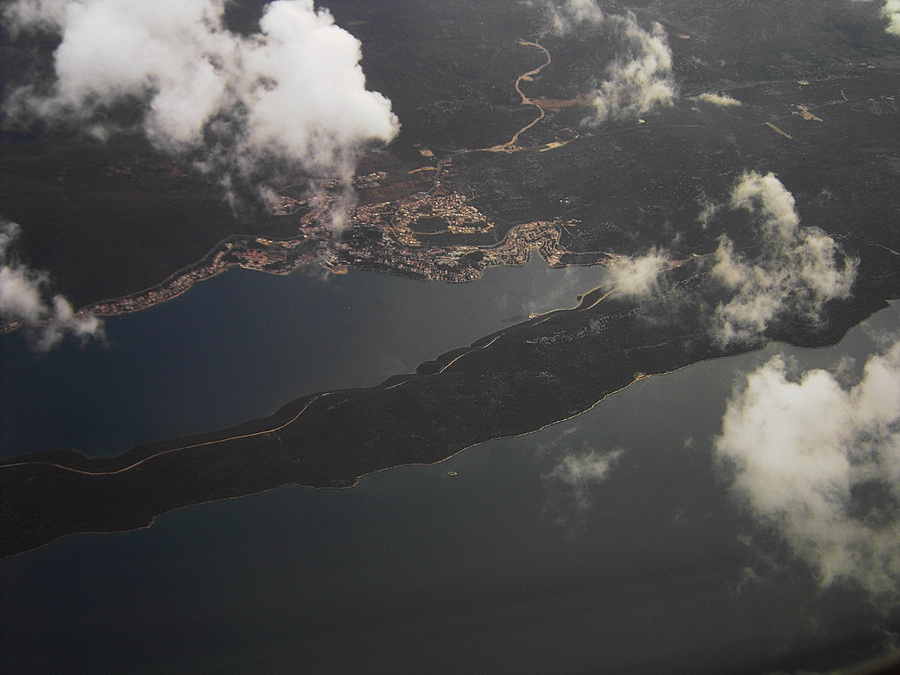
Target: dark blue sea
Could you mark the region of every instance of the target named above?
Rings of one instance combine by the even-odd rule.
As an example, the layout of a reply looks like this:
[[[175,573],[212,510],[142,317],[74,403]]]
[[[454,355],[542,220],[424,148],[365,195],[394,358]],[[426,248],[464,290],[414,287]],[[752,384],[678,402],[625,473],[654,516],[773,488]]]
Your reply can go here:
[[[418,364],[524,319],[529,313],[574,306],[578,294],[600,283],[599,268],[549,269],[536,254],[526,267],[490,268],[479,281],[465,284],[428,283],[382,274],[358,271],[327,277],[301,272],[282,277],[237,268],[194,287],[187,294],[146,311],[106,320],[108,347],[70,343],[48,354],[35,354],[20,333],[0,337],[1,458],[56,447],[70,447],[93,457],[115,454],[140,443],[225,427],[272,413],[284,403],[304,394],[338,388],[372,386],[397,373],[414,372]]]
[[[73,536],[0,563],[0,669],[4,672],[121,673],[709,673],[814,670],[843,665],[887,647],[899,617],[879,612],[852,586],[820,589],[812,573],[733,500],[710,448],[735,383],[776,353],[788,354],[801,367],[835,367],[853,356],[861,365],[886,331],[900,330],[897,305],[853,330],[836,348],[804,351],[777,345],[736,358],[712,361],[638,382],[583,415],[524,437],[488,442],[438,465],[401,467],[368,476],[350,490],[283,488],[251,497],[188,508],[161,516],[150,529],[121,534]],[[526,268],[489,270],[482,281],[459,286],[424,283],[365,272],[323,280],[300,274],[279,278],[237,270],[203,284],[170,304],[107,322],[110,347],[69,345],[45,356],[33,356],[19,334],[2,338],[3,443],[6,456],[60,445],[103,456],[145,441],[229,425],[270,412],[289,399],[311,391],[372,384],[507,325],[531,312],[566,306],[599,282],[597,270],[552,271],[535,259]],[[607,478],[578,491],[551,478],[553,468],[566,452],[620,453]]]

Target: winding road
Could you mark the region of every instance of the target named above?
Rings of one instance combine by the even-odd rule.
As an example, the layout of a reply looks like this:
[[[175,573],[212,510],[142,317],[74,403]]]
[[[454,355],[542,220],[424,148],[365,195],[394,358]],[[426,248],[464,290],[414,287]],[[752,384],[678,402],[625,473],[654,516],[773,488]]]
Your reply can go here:
[[[518,76],[514,84],[515,90],[519,94],[522,105],[530,105],[538,109],[539,116],[517,131],[507,142],[488,147],[471,149],[467,148],[458,150],[438,161],[434,181],[434,185],[431,192],[438,187],[444,167],[456,157],[477,152],[510,152],[516,145],[520,136],[532,128],[547,116],[543,107],[528,97],[521,89],[521,82],[530,81],[552,62],[552,57],[548,50],[538,43],[519,39],[518,45],[532,47],[540,50],[546,55],[546,61],[541,65]]]
[[[522,105],[531,105],[537,108],[540,114],[537,118],[516,132],[510,140],[503,144],[493,146],[482,150],[485,151],[497,152],[508,151],[508,149],[516,145],[519,137],[546,117],[544,108],[524,94],[520,86],[522,81],[530,81],[546,67],[552,63],[552,58],[548,50],[538,43],[522,40],[517,44],[533,47],[542,51],[546,57],[546,62],[538,67],[520,75],[517,79],[514,86],[517,92],[520,96]]]

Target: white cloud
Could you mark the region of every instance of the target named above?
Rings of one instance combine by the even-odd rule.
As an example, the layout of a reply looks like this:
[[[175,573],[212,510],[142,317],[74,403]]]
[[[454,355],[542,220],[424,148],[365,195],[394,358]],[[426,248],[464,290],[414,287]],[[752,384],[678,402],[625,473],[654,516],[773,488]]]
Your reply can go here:
[[[885,30],[889,33],[900,37],[900,0],[886,0],[882,9],[882,15],[888,20],[888,24]]]
[[[569,450],[559,458],[556,464],[550,472],[543,475],[544,479],[564,486],[570,491],[574,504],[579,511],[588,511],[592,508],[591,488],[606,479],[609,473],[625,452],[619,447],[607,452],[600,452],[589,447],[587,443],[583,442],[579,450]]]
[[[708,93],[702,93],[692,98],[702,103],[706,103],[718,107],[734,107],[743,105],[740,101],[726,94]]]
[[[900,37],[900,0],[883,0],[881,14],[888,22],[885,28],[886,32]],[[853,0],[856,1],[868,2],[871,0]]]
[[[604,13],[593,0],[565,0],[561,3],[553,4],[548,0],[544,0],[555,32],[566,33],[577,25],[583,23],[601,24],[606,18]]]
[[[274,2],[268,8],[260,23],[262,34],[246,53],[245,89],[250,102],[246,143],[252,151],[279,144],[289,156],[302,158],[315,169],[325,171],[339,164],[347,151],[356,151],[361,144],[372,139],[388,142],[397,132],[397,121],[386,98],[365,88],[365,77],[359,64],[362,55],[359,40],[334,24],[331,15],[323,10],[313,13],[313,2],[304,2]]]
[[[59,344],[66,335],[70,334],[83,340],[93,337],[103,339],[103,322],[91,315],[76,315],[68,301],[61,294],[50,297],[48,291],[49,279],[46,273],[34,270],[16,260],[10,251],[20,233],[20,227],[12,222],[0,220],[0,319],[21,322],[31,334],[36,348],[42,351],[48,350]]]
[[[744,173],[732,192],[730,206],[734,209],[745,209],[754,216],[755,236],[759,246],[752,261],[736,250],[733,242],[723,234],[714,256],[712,275],[732,296],[715,307],[711,328],[715,339],[721,345],[757,340],[773,320],[786,316],[792,316],[814,323],[819,320],[824,306],[829,300],[848,298],[855,277],[856,262],[845,257],[833,239],[817,228],[801,227],[793,196],[773,174],[761,175],[755,172]]]
[[[822,370],[811,370],[791,378],[786,360],[777,356],[747,377],[745,385],[733,393],[723,420],[722,433],[715,440],[715,450],[733,474],[732,490],[756,515],[779,530],[795,553],[815,569],[823,586],[842,580],[854,581],[878,602],[895,603],[900,597],[900,421],[900,340],[886,352],[870,358],[857,385],[842,387],[837,376]]]
[[[704,197],[703,199],[699,201],[700,211],[698,215],[698,221],[703,228],[706,229],[713,218],[721,209],[722,205],[710,201]]]
[[[582,24],[601,25],[608,27],[621,45],[621,50],[614,62],[607,67],[604,79],[590,95],[590,103],[594,110],[584,123],[598,125],[610,119],[635,118],[656,108],[673,104],[676,92],[672,69],[672,55],[665,30],[655,21],[648,30],[640,26],[632,11],[622,15],[605,14],[594,0],[565,0],[561,2],[543,1],[553,27],[559,33],[565,33]]]
[[[356,157],[370,141],[389,142],[399,127],[386,97],[366,89],[359,40],[335,24],[329,11],[315,8],[312,0],[276,0],[265,7],[258,34],[243,36],[230,32],[223,23],[224,0],[21,0],[8,6],[4,16],[16,31],[35,30],[58,34],[62,39],[54,54],[55,79],[49,88],[29,85],[14,92],[4,107],[10,119],[78,122],[103,137],[118,130],[100,115],[112,105],[136,99],[142,106],[141,129],[156,147],[173,152],[203,150],[207,165],[224,169],[230,178],[245,178],[273,159],[315,174],[347,180],[352,174]]]
[[[670,266],[671,262],[664,253],[655,249],[645,255],[633,258],[622,256],[615,257],[605,264],[607,271],[605,282],[613,288],[613,292],[617,295],[629,298],[646,298],[658,294],[661,290],[661,273]]]
[[[21,29],[28,27],[32,27],[47,31],[53,31],[61,25],[65,18],[65,10],[68,0],[20,0],[6,6],[3,11],[7,27],[15,38]]]
[[[743,174],[731,193],[731,207],[742,208],[752,212],[760,211],[764,218],[763,227],[767,229],[775,228],[782,237],[787,237],[799,227],[799,217],[795,210],[795,201],[792,195],[772,172],[764,175],[751,171]]]
[[[591,442],[585,440],[577,425],[572,424],[567,426],[550,441],[538,444],[534,458],[542,463],[552,461],[551,469],[541,475],[548,493],[542,511],[542,517],[563,530],[568,541],[575,540],[584,529],[587,516],[594,506],[594,489],[607,479],[624,454],[624,450],[617,447],[605,452],[597,451]]]
[[[651,111],[659,107],[673,105],[676,94],[672,70],[672,55],[665,31],[659,23],[653,23],[649,31],[641,27],[631,12],[623,16],[610,16],[609,20],[614,23],[624,44],[624,51],[607,69],[606,78],[593,93],[591,104],[594,109],[593,113],[586,121],[591,124],[599,124],[611,119],[631,118]]]

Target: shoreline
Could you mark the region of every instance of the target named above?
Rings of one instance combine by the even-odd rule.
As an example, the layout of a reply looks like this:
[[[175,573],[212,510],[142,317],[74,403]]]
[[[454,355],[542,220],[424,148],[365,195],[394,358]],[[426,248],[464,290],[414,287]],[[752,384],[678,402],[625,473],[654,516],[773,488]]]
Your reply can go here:
[[[573,253],[558,246],[562,224],[537,221],[512,226],[501,241],[489,246],[460,246],[458,250],[465,254],[479,253],[483,256],[481,260],[463,265],[454,270],[442,265],[442,259],[459,254],[451,248],[438,246],[433,249],[397,248],[384,247],[381,251],[370,252],[372,257],[349,259],[355,254],[351,247],[341,242],[335,250],[322,245],[331,238],[303,234],[295,239],[271,240],[251,235],[230,235],[222,240],[201,259],[173,273],[157,284],[133,293],[101,300],[77,309],[74,316],[112,317],[147,310],[179,297],[187,292],[196,284],[213,278],[234,267],[276,275],[287,275],[316,262],[332,274],[344,274],[351,269],[380,272],[419,280],[452,283],[466,283],[480,279],[485,270],[494,267],[527,265],[533,251],[537,251],[549,267],[580,267],[603,265],[610,254],[599,253],[595,262],[562,263],[562,258]],[[0,335],[12,333],[26,325],[22,320],[0,321]],[[415,256],[409,260],[402,259],[403,254]],[[275,255],[285,258],[272,260]]]
[[[722,351],[709,344],[702,333],[683,329],[661,342],[659,329],[647,331],[636,317],[631,303],[608,299],[581,309],[558,310],[482,337],[463,350],[455,349],[420,364],[415,374],[394,375],[375,387],[320,392],[294,399],[267,416],[219,430],[149,443],[110,457],[92,459],[73,450],[51,450],[12,457],[0,466],[5,477],[0,515],[7,522],[4,556],[35,549],[61,536],[86,531],[106,532],[139,529],[162,513],[187,506],[263,492],[290,483],[312,488],[344,488],[356,486],[362,477],[399,466],[436,464],[487,441],[526,435],[585,413],[612,395],[647,377],[671,373],[697,363],[758,350],[764,343]],[[866,311],[842,313],[843,320],[814,339],[792,339],[791,330],[770,339],[801,347],[837,345],[850,329],[877,309],[873,301]],[[541,341],[562,331],[573,337],[544,352]],[[585,330],[600,319],[605,325],[600,332]],[[523,359],[523,350],[544,356]],[[468,398],[460,398],[463,392],[477,392]]]

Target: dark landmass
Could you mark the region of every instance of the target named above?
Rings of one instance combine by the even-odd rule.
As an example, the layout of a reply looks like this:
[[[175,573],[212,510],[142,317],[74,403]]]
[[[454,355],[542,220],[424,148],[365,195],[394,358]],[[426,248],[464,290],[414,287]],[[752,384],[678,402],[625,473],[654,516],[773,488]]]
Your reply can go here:
[[[894,189],[900,176],[900,156],[897,151],[900,39],[886,34],[877,3],[788,1],[754,6],[753,11],[708,0],[603,5],[612,14],[635,10],[639,23],[661,22],[668,34],[679,97],[673,106],[648,113],[645,125],[629,119],[584,126],[585,106],[554,107],[553,101],[576,101],[600,82],[618,44],[608,29],[585,27],[560,37],[550,32],[539,38],[554,60],[522,90],[535,101],[545,101],[544,118],[521,137],[512,152],[471,152],[504,143],[537,116],[537,107],[523,104],[513,85],[519,75],[544,63],[543,53],[518,41],[535,38],[548,26],[543,12],[515,1],[434,3],[403,0],[378,5],[336,0],[327,4],[339,23],[362,40],[368,86],[389,96],[402,125],[401,136],[384,151],[365,158],[358,173],[387,172],[386,180],[356,186],[360,205],[390,202],[390,211],[423,191],[462,195],[494,227],[480,232],[452,233],[423,217],[413,230],[423,249],[481,247],[500,243],[513,226],[540,221],[579,221],[561,232],[562,263],[598,262],[597,251],[630,256],[663,245],[677,257],[710,251],[723,227],[739,232],[743,224],[738,215],[708,231],[696,224],[703,200],[721,200],[744,170],[773,171],[794,195],[805,225],[899,250],[895,222],[900,205]],[[58,290],[79,307],[140,292],[202,259],[229,235],[288,240],[302,235],[301,213],[232,212],[215,178],[194,171],[191,157],[166,157],[136,138],[121,137],[102,144],[61,132],[55,135],[5,136],[0,144],[0,215],[24,226],[17,253],[35,268],[49,271]],[[27,41],[3,48],[11,67],[0,80],[7,89],[28,76],[33,44]],[[417,275],[389,252],[375,250],[370,259],[355,261],[334,246],[343,264]],[[345,247],[397,236],[378,222],[367,228],[363,219],[343,236]],[[235,29],[253,31],[263,0],[231,6],[228,18]],[[703,92],[726,93],[744,104],[723,109],[695,100]]]
[[[551,265],[596,264],[662,247],[679,263],[668,272],[667,293],[642,305],[606,297],[606,288],[584,294],[579,308],[530,319],[373,388],[323,393],[291,402],[273,415],[223,431],[139,446],[115,458],[90,460],[73,451],[57,450],[18,458],[0,467],[2,555],[25,551],[69,533],[134,529],[173,508],[265,490],[292,483],[317,487],[350,487],[364,474],[403,464],[436,462],[485,440],[525,433],[577,414],[638,378],[755,347],[747,344],[722,351],[711,342],[704,311],[718,300],[701,258],[715,249],[722,233],[753,255],[747,212],[724,211],[705,227],[698,220],[705,203],[722,203],[744,171],[774,172],[792,194],[804,226],[821,228],[859,263],[852,299],[829,304],[821,325],[784,318],[764,335],[800,346],[832,345],[852,326],[900,295],[898,212],[900,40],[885,34],[877,3],[796,0],[735,5],[714,0],[662,1],[605,6],[611,14],[633,9],[640,22],[661,21],[669,36],[680,95],[673,106],[633,119],[584,126],[581,99],[601,78],[615,47],[602,28],[539,37],[547,23],[539,11],[509,0],[494,3],[406,1],[367,3],[338,0],[329,4],[338,22],[363,40],[368,85],[390,97],[404,129],[392,146],[363,158],[355,183],[358,205],[346,230],[334,238],[301,192],[285,193],[283,209],[249,218],[227,210],[214,184],[131,140],[112,147],[46,136],[5,141],[0,156],[2,215],[23,224],[22,257],[48,271],[76,306],[91,305],[99,314],[133,311],[165,299],[230,263],[283,274],[314,257],[334,271],[355,267],[449,281],[473,280],[487,264],[517,264],[537,249]],[[545,63],[542,52],[518,41],[539,39],[554,60],[522,88],[533,102],[524,105],[513,85],[519,76]],[[743,104],[723,109],[697,100],[700,93],[726,93]],[[231,11],[233,24],[252,31],[256,14],[245,4]],[[126,298],[180,270],[161,288]],[[511,142],[540,113],[543,118]]]
[[[121,296],[153,286],[172,273],[203,258],[218,241],[229,235],[246,233],[283,238],[296,232],[296,224],[274,216],[239,219],[222,198],[221,188],[192,173],[189,163],[160,155],[136,139],[118,139],[106,145],[73,139],[39,138],[0,143],[0,216],[23,225],[19,249],[23,258],[35,268],[50,270],[57,289],[78,308],[102,299]]]
[[[584,295],[575,309],[555,311],[519,324],[418,366],[417,373],[394,376],[378,387],[325,392],[291,401],[271,416],[220,431],[143,445],[114,458],[92,459],[68,450],[43,452],[15,458],[0,465],[0,555],[7,556],[35,548],[70,533],[130,530],[149,525],[155,516],[183,506],[251,494],[288,484],[335,488],[352,486],[365,474],[401,465],[438,462],[474,445],[493,439],[527,433],[583,412],[608,395],[645,376],[667,372],[702,360],[747,351],[746,344],[722,351],[711,343],[696,304],[683,304],[684,299],[703,292],[707,277],[700,264],[691,262],[669,272],[670,293],[640,305],[607,297],[604,287]],[[864,317],[886,306],[883,300],[833,304],[829,322],[815,326],[787,320],[773,327],[767,337],[809,347],[833,344]],[[682,322],[677,324],[657,320],[672,301],[683,305]]]
[[[266,213],[237,215],[225,206],[217,187],[191,172],[189,158],[167,159],[131,138],[104,146],[71,139],[23,139],[3,145],[0,185],[7,217],[24,225],[20,252],[34,267],[50,270],[60,290],[85,311],[103,315],[139,310],[169,299],[233,264],[280,274],[315,263],[337,272],[352,267],[453,282],[471,281],[488,265],[521,264],[535,248],[553,265],[604,263],[610,256],[641,254],[656,246],[679,258],[712,252],[723,232],[741,246],[748,231],[745,214],[730,213],[703,227],[697,220],[705,204],[722,201],[743,171],[774,172],[795,197],[805,226],[816,226],[833,236],[865,265],[891,266],[891,259],[869,252],[900,250],[895,226],[900,159],[894,144],[900,117],[893,93],[900,88],[900,41],[885,35],[876,11],[839,2],[803,8],[805,31],[764,30],[741,46],[737,61],[725,41],[738,39],[727,15],[707,3],[686,2],[640,13],[643,20],[663,20],[669,31],[681,94],[674,106],[654,111],[642,125],[631,119],[594,126],[582,124],[587,109],[578,103],[603,71],[612,38],[598,29],[541,38],[554,59],[536,77],[522,83],[533,104],[516,100],[515,78],[542,64],[544,54],[514,36],[537,31],[544,19],[529,11],[501,30],[499,17],[488,11],[480,29],[461,35],[463,5],[425,11],[416,3],[399,3],[394,12],[424,11],[410,34],[399,38],[384,21],[395,13],[334,6],[363,38],[370,77],[390,95],[404,125],[401,137],[386,150],[365,156],[354,184],[359,205],[341,236],[332,237],[328,208],[313,209],[304,199],[303,183],[283,190],[283,204]],[[700,93],[724,92],[742,103],[725,109],[698,101]],[[445,57],[439,79],[425,74],[436,52]],[[540,114],[544,116],[509,148],[501,147]],[[490,124],[470,109],[473,100],[490,110]],[[417,58],[402,60],[392,50],[400,45]],[[421,42],[439,24],[435,47]],[[466,79],[473,64],[480,64],[476,78]],[[778,11],[798,13],[796,2]],[[466,137],[476,128],[485,138]],[[459,19],[447,24],[447,11]]]

